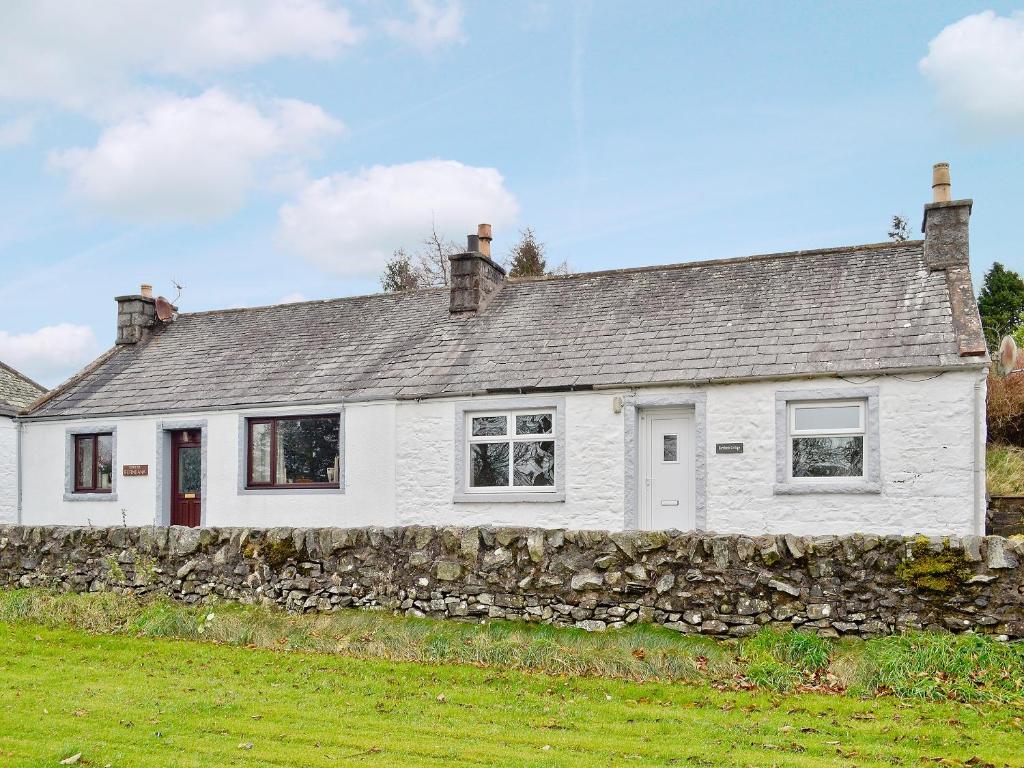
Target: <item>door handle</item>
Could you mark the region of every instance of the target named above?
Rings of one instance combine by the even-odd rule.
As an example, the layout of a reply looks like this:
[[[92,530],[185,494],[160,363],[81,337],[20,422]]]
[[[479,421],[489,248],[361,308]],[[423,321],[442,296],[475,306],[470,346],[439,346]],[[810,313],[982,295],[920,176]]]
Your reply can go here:
[[[680,502],[676,499],[664,499],[659,503],[663,506],[678,506]]]

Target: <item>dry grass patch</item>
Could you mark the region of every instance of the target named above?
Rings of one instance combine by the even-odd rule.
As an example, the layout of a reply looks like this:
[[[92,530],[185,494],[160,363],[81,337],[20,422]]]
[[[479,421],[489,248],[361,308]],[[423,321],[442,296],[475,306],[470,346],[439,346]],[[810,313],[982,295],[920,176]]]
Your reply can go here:
[[[986,457],[986,473],[988,494],[995,496],[1005,496],[1024,495],[1024,448],[1006,445],[988,445]]]

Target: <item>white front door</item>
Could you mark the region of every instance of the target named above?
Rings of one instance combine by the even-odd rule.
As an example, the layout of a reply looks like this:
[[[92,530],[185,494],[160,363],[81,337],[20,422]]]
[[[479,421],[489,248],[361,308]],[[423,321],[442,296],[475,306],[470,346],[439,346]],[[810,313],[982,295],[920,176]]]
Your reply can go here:
[[[695,526],[695,477],[694,414],[690,409],[646,409],[640,413],[640,438],[639,528],[649,530],[668,529],[693,530]]]

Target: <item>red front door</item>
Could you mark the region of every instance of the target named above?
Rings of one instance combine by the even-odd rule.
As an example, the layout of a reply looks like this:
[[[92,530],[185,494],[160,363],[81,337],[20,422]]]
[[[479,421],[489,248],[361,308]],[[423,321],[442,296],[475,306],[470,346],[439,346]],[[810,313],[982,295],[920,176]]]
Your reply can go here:
[[[202,461],[201,430],[189,430],[171,432],[172,459],[171,508],[171,524],[195,527],[199,526],[201,521],[201,497]]]

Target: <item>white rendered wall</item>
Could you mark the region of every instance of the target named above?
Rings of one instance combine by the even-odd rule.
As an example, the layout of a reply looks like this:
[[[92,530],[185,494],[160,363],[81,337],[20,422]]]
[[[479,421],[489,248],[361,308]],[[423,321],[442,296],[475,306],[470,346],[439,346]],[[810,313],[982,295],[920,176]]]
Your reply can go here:
[[[17,523],[17,430],[13,419],[0,415],[0,523]]]
[[[802,382],[769,382],[719,386],[708,390],[708,529],[723,532],[789,532],[806,535],[863,532],[903,534],[979,534],[975,520],[975,383],[984,378],[984,372],[966,371],[942,374],[907,374],[903,377],[858,377],[854,383],[832,379],[819,379]],[[773,495],[775,472],[774,399],[776,391],[856,388],[860,386],[878,386],[882,493],[876,494]],[[744,441],[743,455],[715,455],[715,442]]]
[[[978,404],[974,389],[983,373],[967,371],[939,375],[923,374],[856,380],[819,379],[707,386],[707,529],[720,532],[825,534],[852,532],[950,534],[976,533],[975,422]],[[172,421],[207,420],[206,525],[332,525],[485,524],[606,529],[621,529],[625,523],[623,413],[614,413],[613,399],[630,391],[564,393],[566,413],[565,502],[454,503],[454,420],[458,404],[495,408],[502,397],[350,404],[345,407],[345,493],[239,493],[239,412],[210,412],[162,417]],[[864,386],[879,387],[881,494],[775,495],[775,392]],[[23,523],[120,524],[122,508],[128,524],[153,524],[158,518],[156,499],[156,416],[96,421],[117,426],[117,473],[123,464],[150,464],[149,478],[117,478],[117,502],[63,502],[65,430],[88,422],[28,422],[23,425]],[[717,442],[744,442],[743,455],[716,455]],[[642,389],[643,394],[673,393],[693,389]],[[289,413],[288,408],[244,413]]]
[[[394,525],[393,464],[394,404],[349,404],[345,409],[346,445],[345,460],[346,492],[239,492],[239,412],[211,412],[94,420],[97,426],[116,426],[116,500],[64,501],[65,473],[64,446],[68,427],[88,427],[88,419],[63,422],[28,422],[23,425],[24,486],[22,519],[25,524],[71,524],[118,525],[124,520],[130,525],[151,525],[161,521],[156,492],[157,467],[157,423],[206,421],[206,496],[203,502],[206,526],[248,526],[261,527],[282,525],[341,526]],[[150,474],[145,477],[122,477],[123,464],[148,464]],[[245,410],[245,415],[289,413],[288,409]],[[327,406],[319,412],[332,412]]]

